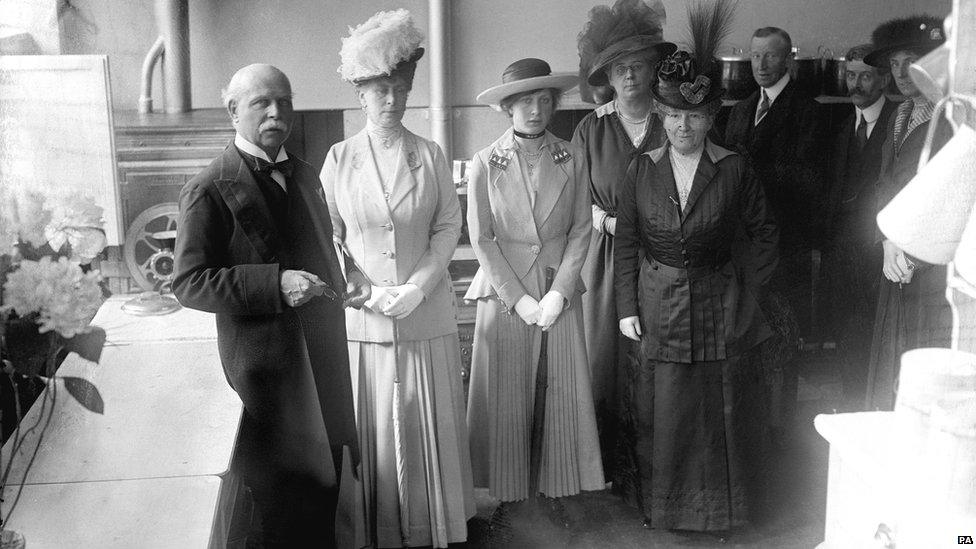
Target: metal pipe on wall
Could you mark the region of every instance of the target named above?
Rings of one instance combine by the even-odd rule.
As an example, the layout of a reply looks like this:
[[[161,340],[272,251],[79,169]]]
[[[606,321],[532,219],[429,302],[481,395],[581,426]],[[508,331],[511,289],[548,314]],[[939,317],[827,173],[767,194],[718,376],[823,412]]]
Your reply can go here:
[[[449,162],[453,159],[452,150],[452,115],[449,74],[450,62],[450,25],[451,17],[450,6],[451,0],[429,0],[430,92],[430,138],[440,146]]]
[[[160,35],[150,49],[143,61],[141,72],[141,80],[140,95],[138,103],[138,108],[140,113],[149,113],[153,112],[152,79],[153,71],[156,64],[162,55],[164,47],[164,39]]]
[[[157,23],[160,29],[160,34],[164,41],[163,70],[163,79],[165,112],[170,113],[188,112],[192,108],[191,103],[188,8],[188,0],[157,0],[155,4]]]

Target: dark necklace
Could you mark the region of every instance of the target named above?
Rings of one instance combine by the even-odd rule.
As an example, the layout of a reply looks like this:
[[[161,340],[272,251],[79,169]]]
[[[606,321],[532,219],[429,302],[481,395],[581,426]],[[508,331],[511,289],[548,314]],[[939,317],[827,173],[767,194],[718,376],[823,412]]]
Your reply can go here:
[[[541,138],[545,133],[545,129],[541,132],[534,134],[530,134],[521,132],[513,129],[515,136],[524,139],[534,139]]]

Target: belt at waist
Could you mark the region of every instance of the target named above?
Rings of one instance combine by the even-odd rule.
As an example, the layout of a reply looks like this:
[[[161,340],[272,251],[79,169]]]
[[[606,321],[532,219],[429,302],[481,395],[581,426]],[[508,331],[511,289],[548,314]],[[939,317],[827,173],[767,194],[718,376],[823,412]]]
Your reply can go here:
[[[660,271],[667,276],[676,278],[685,277],[692,279],[704,278],[713,274],[729,264],[731,259],[727,258],[710,265],[702,265],[672,266],[661,262],[655,258],[646,251],[644,261],[647,262],[651,269]]]

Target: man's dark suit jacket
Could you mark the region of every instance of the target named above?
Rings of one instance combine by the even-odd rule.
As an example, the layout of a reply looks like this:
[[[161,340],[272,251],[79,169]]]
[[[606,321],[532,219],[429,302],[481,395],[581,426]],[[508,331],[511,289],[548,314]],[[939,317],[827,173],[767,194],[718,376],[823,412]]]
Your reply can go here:
[[[758,90],[732,107],[725,133],[725,146],[744,155],[762,184],[780,229],[780,244],[782,250],[805,249],[818,246],[822,238],[820,218],[826,197],[823,127],[820,106],[813,98],[797,89],[795,81],[791,80],[776,99],[765,116],[758,125],[753,125],[760,94]]]
[[[874,242],[875,191],[882,164],[882,147],[885,141],[889,117],[897,109],[898,103],[886,99],[873,129],[863,149],[858,152],[855,135],[856,113],[852,113],[843,121],[840,130],[834,138],[830,161],[830,185],[826,215],[829,239],[852,239],[867,243]]]
[[[279,271],[305,266],[281,264],[287,257],[319,266],[317,274],[339,294],[346,287],[333,244],[331,221],[317,175],[309,165],[294,157],[294,172],[288,183],[289,218],[307,219],[307,226],[297,227],[287,239],[281,233],[282,219],[275,219],[255,177],[233,144],[185,186],[181,193],[173,289],[180,302],[187,307],[216,313],[219,352],[228,382],[240,396],[246,409],[241,443],[249,446],[259,463],[250,465],[273,483],[285,477],[329,488],[336,484],[331,452],[347,445],[358,456],[343,309],[341,303],[318,296],[299,308],[289,308],[280,297]],[[312,251],[304,258],[294,258],[294,250]]]

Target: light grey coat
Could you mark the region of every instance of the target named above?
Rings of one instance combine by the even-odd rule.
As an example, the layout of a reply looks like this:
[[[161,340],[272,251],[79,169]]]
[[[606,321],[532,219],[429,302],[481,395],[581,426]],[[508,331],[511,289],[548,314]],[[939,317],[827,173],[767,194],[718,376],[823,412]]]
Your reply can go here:
[[[385,198],[382,183],[371,152],[367,131],[363,130],[354,136],[333,146],[328,153],[320,177],[323,184],[334,229],[334,238],[374,286],[392,286],[413,282],[423,291],[425,298],[409,316],[398,323],[399,337],[402,341],[430,339],[457,332],[455,297],[447,268],[456,247],[462,224],[461,210],[448,163],[438,145],[404,129],[402,148],[389,201]],[[347,338],[353,341],[390,342],[393,336],[393,324],[390,317],[365,309],[346,311]]]

